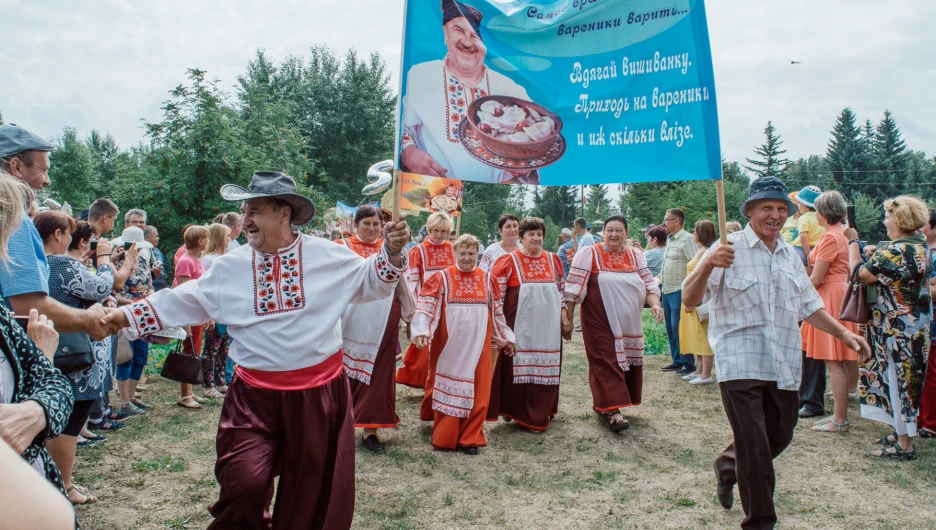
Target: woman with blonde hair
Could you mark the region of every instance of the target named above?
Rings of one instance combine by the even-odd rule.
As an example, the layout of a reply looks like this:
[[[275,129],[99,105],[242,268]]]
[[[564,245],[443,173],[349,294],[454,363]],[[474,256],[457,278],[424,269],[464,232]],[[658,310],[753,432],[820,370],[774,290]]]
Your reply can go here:
[[[917,457],[913,445],[930,339],[930,326],[932,319],[932,301],[928,284],[933,271],[933,264],[925,236],[919,232],[930,217],[925,203],[916,197],[901,196],[884,202],[885,216],[884,224],[892,241],[880,247],[866,263],[862,264],[856,230],[850,227],[843,232],[849,246],[849,266],[851,270],[859,267],[858,280],[876,287],[877,295],[867,327],[868,339],[872,349],[871,358],[859,358],[861,416],[884,423],[894,428],[894,433],[877,441],[888,448],[870,453],[875,457],[911,461]]]
[[[225,368],[230,342],[230,338],[227,332],[226,325],[209,321],[205,326],[204,338],[202,348],[202,360],[204,396],[210,398],[224,398],[227,391],[227,386],[225,380]],[[208,243],[201,261],[204,271],[208,271],[216,259],[225,254],[230,240],[231,227],[218,223],[213,223],[208,228]]]
[[[708,340],[708,322],[702,320],[697,308],[689,308],[683,305],[683,310],[686,314],[680,319],[679,328],[680,353],[695,355],[699,362],[694,372],[681,378],[695,385],[713,384],[712,371],[714,355]],[[717,239],[716,227],[712,221],[702,219],[695,223],[693,233],[694,239],[699,249],[697,253],[687,264],[687,276],[693,272],[704,254]]]
[[[446,239],[454,226],[452,219],[447,213],[437,212],[429,216],[426,223],[427,237],[418,245],[411,249],[408,255],[408,266],[404,278],[414,300],[418,300],[422,287],[429,279],[455,264],[454,245]],[[397,371],[396,382],[415,388],[425,389],[428,375],[429,348],[420,348],[411,343],[404,354],[401,367]],[[424,400],[422,412],[429,413],[428,404]]]
[[[429,402],[428,410],[421,410],[420,419],[433,421],[432,446],[443,450],[461,450],[470,455],[477,455],[479,448],[487,445],[483,430],[489,402],[492,382],[492,340],[502,347],[505,354],[513,356],[515,336],[506,324],[500,301],[497,282],[491,282],[488,273],[477,266],[479,242],[473,235],[459,236],[454,245],[456,264],[429,278],[422,286],[412,323],[413,342],[418,348],[429,351],[428,372],[424,403]]]

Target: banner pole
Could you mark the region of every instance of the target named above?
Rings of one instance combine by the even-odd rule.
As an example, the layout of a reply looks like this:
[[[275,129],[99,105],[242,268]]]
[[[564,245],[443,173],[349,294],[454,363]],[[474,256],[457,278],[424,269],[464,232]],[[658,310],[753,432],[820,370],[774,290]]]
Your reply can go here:
[[[461,215],[460,215],[456,217],[455,232],[456,230],[456,238],[461,235],[460,232],[461,219]]]
[[[395,169],[393,173],[393,178],[392,187],[393,191],[392,210],[392,218],[394,222],[398,221],[400,212],[400,207],[402,192],[401,177],[402,173],[400,169]]]
[[[724,182],[723,178],[715,181],[716,191],[717,197],[718,217],[720,240],[721,244],[728,244],[727,238],[726,227],[727,222],[726,217],[726,210],[725,199]]]

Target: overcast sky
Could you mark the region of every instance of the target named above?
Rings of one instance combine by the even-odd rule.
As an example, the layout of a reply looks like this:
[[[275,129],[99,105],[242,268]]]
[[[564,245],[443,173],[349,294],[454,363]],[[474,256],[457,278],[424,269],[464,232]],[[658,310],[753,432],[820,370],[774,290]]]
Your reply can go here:
[[[142,140],[141,120],[158,121],[168,91],[184,80],[186,68],[198,66],[232,92],[235,79],[259,47],[277,61],[289,55],[305,55],[312,44],[325,43],[340,54],[352,47],[364,54],[376,51],[384,55],[396,86],[399,67],[403,0],[194,0],[130,1],[0,0],[0,12],[5,20],[0,58],[0,109],[6,122],[16,123],[45,136],[59,136],[64,126],[74,126],[83,137],[93,128],[111,133],[122,147]],[[717,86],[723,155],[730,160],[743,160],[763,139],[765,121],[772,120],[782,136],[790,158],[823,153],[834,120],[844,106],[851,106],[862,123],[866,117],[878,122],[886,107],[892,111],[910,148],[936,155],[936,63],[934,59],[936,3],[931,0],[902,0],[891,3],[867,0],[786,0],[782,1],[718,0],[707,4]]]

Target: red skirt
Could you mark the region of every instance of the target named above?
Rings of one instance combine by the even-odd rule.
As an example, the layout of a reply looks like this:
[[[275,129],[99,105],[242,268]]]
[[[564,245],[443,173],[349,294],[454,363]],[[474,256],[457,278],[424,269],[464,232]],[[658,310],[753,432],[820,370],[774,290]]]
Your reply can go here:
[[[917,425],[918,429],[922,428],[932,432],[936,432],[936,342],[931,342],[927,364],[927,367],[919,410]]]
[[[401,316],[401,306],[399,301],[395,299],[390,312],[386,329],[380,343],[369,385],[355,379],[349,379],[353,403],[354,423],[356,428],[394,428],[399,424],[400,420],[395,411],[396,388],[395,383],[396,356],[399,334],[399,323]]]
[[[513,358],[502,354],[498,354],[493,376],[490,402],[486,421],[497,421],[499,416],[512,419],[522,426],[532,430],[541,431],[547,430],[551,418],[557,414],[559,397],[559,385],[544,385],[527,383],[517,384],[513,382]],[[505,317],[508,327],[513,328],[516,321],[520,287],[508,287],[505,294],[504,309]]]
[[[642,379],[642,365],[632,365],[626,372],[619,366],[614,346],[615,339],[608,322],[608,318],[601,296],[597,275],[591,275],[587,287],[587,293],[581,308],[581,316],[584,346],[589,366],[589,381],[593,397],[593,407],[596,412],[605,414],[641,403]]]

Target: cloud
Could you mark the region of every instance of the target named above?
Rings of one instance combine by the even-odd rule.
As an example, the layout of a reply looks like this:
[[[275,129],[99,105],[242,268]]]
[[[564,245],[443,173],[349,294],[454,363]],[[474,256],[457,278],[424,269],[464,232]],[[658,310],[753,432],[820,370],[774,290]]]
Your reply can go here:
[[[121,146],[134,145],[144,136],[140,120],[158,121],[169,90],[185,80],[186,68],[201,68],[231,93],[237,78],[259,47],[276,61],[291,55],[305,56],[312,45],[325,43],[341,54],[351,47],[363,54],[379,51],[386,61],[395,87],[398,75],[402,22],[402,2],[381,0],[335,0],[260,2],[249,0],[217,0],[145,2],[118,1],[82,3],[80,10],[64,0],[38,2],[4,1],[3,14],[17,24],[6,24],[0,66],[0,108],[6,121],[18,123],[46,136],[59,136],[64,126],[74,126],[85,136],[92,127],[111,133]],[[936,86],[936,71],[926,54],[934,46],[930,24],[936,17],[936,3],[923,0],[904,1],[892,7],[868,0],[758,2],[723,0],[706,3],[715,68],[723,153],[730,160],[741,160],[763,141],[762,130],[769,118],[782,136],[790,158],[823,153],[835,118],[844,106],[851,106],[860,120],[879,120],[885,109],[892,110],[910,148],[935,153],[936,110],[927,87]]]

